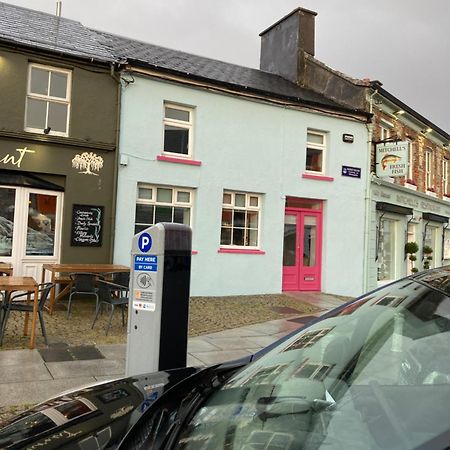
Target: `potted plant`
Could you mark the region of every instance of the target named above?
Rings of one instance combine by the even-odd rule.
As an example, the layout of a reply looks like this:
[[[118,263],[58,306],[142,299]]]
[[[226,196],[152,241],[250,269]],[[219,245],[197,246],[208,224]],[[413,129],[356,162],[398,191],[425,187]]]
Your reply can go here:
[[[430,246],[426,245],[423,248],[424,261],[423,264],[424,269],[426,270],[430,268],[430,261],[432,260],[432,256],[433,250]]]
[[[417,243],[412,241],[413,242],[407,242],[405,245],[405,253],[409,255],[408,258],[410,262],[411,266],[410,268],[412,273],[416,273],[418,270],[415,266],[415,262],[417,258],[416,254],[419,249],[419,247]]]

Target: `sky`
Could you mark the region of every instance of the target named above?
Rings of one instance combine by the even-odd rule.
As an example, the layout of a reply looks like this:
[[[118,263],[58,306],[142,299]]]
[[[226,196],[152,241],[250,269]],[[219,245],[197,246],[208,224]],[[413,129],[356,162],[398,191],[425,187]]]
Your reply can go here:
[[[299,6],[316,11],[316,58],[331,67],[353,77],[382,81],[385,89],[449,134],[450,131],[450,0],[219,0],[62,0],[62,16],[82,22],[86,26],[174,49],[254,68],[259,66],[260,39],[259,33]],[[55,14],[56,0],[3,0],[4,2]]]

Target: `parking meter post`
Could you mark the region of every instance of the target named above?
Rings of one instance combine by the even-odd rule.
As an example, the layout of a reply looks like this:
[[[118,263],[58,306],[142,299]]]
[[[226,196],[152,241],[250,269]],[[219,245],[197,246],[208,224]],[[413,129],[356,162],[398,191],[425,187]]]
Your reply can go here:
[[[184,225],[168,223],[160,223],[146,229],[134,236],[132,243],[130,287],[130,299],[127,341],[126,375],[131,376],[151,372],[186,366],[188,329],[189,295],[192,246],[192,236],[191,229]]]

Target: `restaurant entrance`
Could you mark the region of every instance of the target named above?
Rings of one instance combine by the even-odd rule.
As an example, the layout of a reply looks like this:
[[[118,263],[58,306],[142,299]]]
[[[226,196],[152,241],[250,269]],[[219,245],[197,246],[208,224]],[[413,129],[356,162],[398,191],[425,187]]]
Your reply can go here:
[[[302,199],[288,199],[285,214],[283,260],[283,291],[320,291],[321,287],[321,252],[322,230],[322,202]]]
[[[43,263],[59,263],[60,253],[62,206],[63,193],[54,191],[18,186],[0,186],[0,261],[13,264],[15,276],[31,276],[36,279],[40,279],[41,268]]]

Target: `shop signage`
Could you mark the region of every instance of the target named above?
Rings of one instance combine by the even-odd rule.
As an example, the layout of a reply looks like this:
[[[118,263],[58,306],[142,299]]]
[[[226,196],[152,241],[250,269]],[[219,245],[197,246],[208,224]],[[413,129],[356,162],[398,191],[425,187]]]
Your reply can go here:
[[[102,206],[80,205],[76,204],[73,205],[72,218],[71,241],[71,246],[100,247],[102,244],[103,213],[104,207]]]
[[[72,160],[72,167],[80,170],[80,172],[78,173],[98,176],[98,174],[93,172],[97,171],[98,173],[103,166],[104,161],[102,157],[92,152],[85,152],[76,155]]]
[[[361,168],[348,166],[342,166],[341,175],[343,176],[357,178],[361,178]]]
[[[11,165],[20,168],[25,155],[25,154],[30,153],[35,153],[35,151],[34,150],[30,150],[26,147],[24,148],[20,148],[16,149],[16,152],[18,152],[18,155],[14,155],[6,154],[6,155],[2,157],[0,155],[0,163],[4,164],[5,165]]]
[[[406,176],[407,174],[408,160],[408,149],[409,143],[405,140],[400,142],[393,142],[378,144],[376,146],[376,174],[380,177],[393,177]]]

